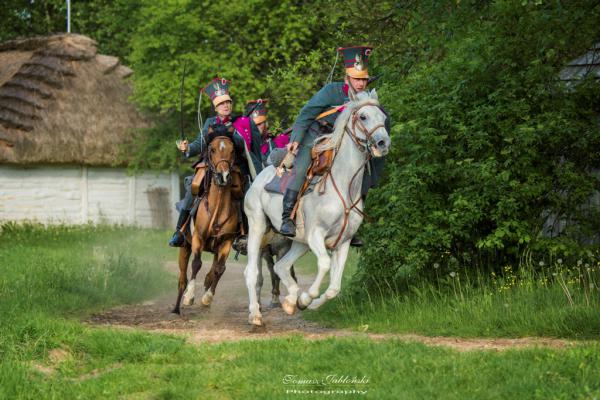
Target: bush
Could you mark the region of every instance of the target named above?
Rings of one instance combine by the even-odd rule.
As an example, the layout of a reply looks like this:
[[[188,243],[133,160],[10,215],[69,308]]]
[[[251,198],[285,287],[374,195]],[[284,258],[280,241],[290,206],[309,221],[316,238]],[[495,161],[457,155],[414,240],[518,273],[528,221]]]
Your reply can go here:
[[[363,268],[357,282],[371,284],[384,279],[397,284],[407,274],[427,272],[434,263],[445,265],[455,264],[484,270],[517,263],[525,251],[547,256],[578,257],[585,248],[581,241],[598,233],[598,211],[580,207],[600,187],[592,168],[600,166],[598,109],[600,105],[600,94],[597,83],[590,80],[569,89],[558,77],[559,71],[571,60],[588,50],[600,34],[593,6],[581,7],[498,0],[472,13],[473,7],[444,10],[445,22],[441,29],[435,15],[430,19],[436,26],[423,19],[416,29],[408,28],[404,36],[417,35],[416,42],[440,44],[444,48],[435,50],[424,47],[402,80],[385,83],[382,102],[391,112],[396,124],[392,130],[392,152],[387,161],[387,178],[382,186],[370,195],[366,210],[377,222],[363,227],[368,245],[362,254]],[[543,229],[549,214],[571,223],[559,238],[549,239]],[[446,43],[439,41],[440,29],[445,30]],[[399,66],[390,64],[389,69],[398,71]]]

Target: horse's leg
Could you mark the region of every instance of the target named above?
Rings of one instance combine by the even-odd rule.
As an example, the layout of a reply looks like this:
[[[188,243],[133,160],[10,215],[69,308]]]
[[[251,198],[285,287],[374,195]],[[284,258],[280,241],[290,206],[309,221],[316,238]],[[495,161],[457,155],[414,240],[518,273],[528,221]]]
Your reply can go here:
[[[191,253],[191,249],[190,245],[186,242],[183,247],[180,247],[178,261],[179,267],[178,294],[176,302],[172,313],[181,314],[180,306],[181,304],[181,300],[187,284],[187,268],[189,260]]]
[[[294,281],[297,282],[297,278],[295,272],[294,266],[292,265],[290,269],[290,274]]]
[[[211,269],[211,277],[210,282],[205,281],[205,293],[202,299],[202,304],[206,306],[211,305],[219,281],[223,275],[226,269],[226,265],[225,264],[230,252],[232,245],[232,240],[227,240],[219,247],[218,251],[215,255],[212,268]]]
[[[213,262],[210,269],[207,273],[205,277],[204,286],[205,292],[201,300],[202,305],[206,306],[210,306],[212,302],[214,293],[210,289],[215,279],[217,261],[218,257],[218,253],[214,253]]]
[[[193,235],[192,240],[191,253],[193,254],[192,267],[192,273],[191,278],[187,285],[184,295],[184,305],[189,305],[193,304],[195,295],[195,284],[196,276],[202,266],[202,262],[201,258],[203,245],[202,241],[198,234],[198,231],[196,230]]]
[[[281,281],[279,277],[275,272],[273,267],[274,265],[273,258],[270,259],[271,264],[269,266],[272,282],[272,298],[271,307],[279,307],[281,306],[279,298],[280,294],[280,283]],[[290,250],[292,243],[290,240],[285,240],[287,241],[281,242],[281,241],[276,244],[268,246],[271,250],[272,257],[275,252],[278,261]],[[293,265],[290,268],[291,276],[297,284],[297,281]]]
[[[311,309],[315,309],[319,307],[327,301],[335,297],[340,291],[342,278],[350,246],[350,241],[347,241],[342,244],[340,244],[337,250],[332,255],[332,264],[330,276],[330,283],[326,291],[317,299],[313,300],[309,307]]]
[[[263,258],[267,263],[267,265],[271,279],[272,288],[271,293],[272,297],[271,300],[270,307],[279,307],[280,305],[279,297],[280,293],[279,287],[280,283],[280,280],[274,270],[274,264],[272,246],[268,245],[265,249],[263,254]]]
[[[319,296],[320,286],[331,265],[331,258],[328,253],[325,243],[325,236],[323,231],[316,229],[308,235],[308,243],[311,249],[318,259],[318,269],[317,276],[307,292],[303,292],[298,299],[298,307],[301,309],[305,309],[313,300]]]
[[[286,288],[288,293],[283,302],[282,307],[287,314],[292,315],[296,310],[296,304],[298,296],[299,287],[294,279],[291,277],[289,272],[292,265],[295,261],[307,252],[308,248],[306,244],[299,242],[293,242],[293,243],[289,251],[280,259],[275,264],[274,269],[277,274]]]
[[[289,243],[285,245],[278,248],[277,253],[277,258],[278,260],[284,256],[289,250],[291,246],[291,242],[289,242]],[[295,272],[293,264],[290,268],[290,274],[293,280],[297,283],[298,281]],[[279,278],[277,278],[278,280],[279,282]]]
[[[259,258],[258,270],[256,286],[255,287],[257,299],[259,306],[259,308],[262,312],[261,296],[261,292],[264,282],[263,271],[262,258],[263,257]]]
[[[261,254],[261,245],[262,239],[267,229],[266,217],[261,209],[250,209],[251,203],[247,201],[246,204],[247,207],[246,212],[249,222],[248,243],[248,262],[244,272],[249,298],[249,323],[255,325],[259,326],[263,325],[259,301],[256,290],[259,273],[259,266]]]

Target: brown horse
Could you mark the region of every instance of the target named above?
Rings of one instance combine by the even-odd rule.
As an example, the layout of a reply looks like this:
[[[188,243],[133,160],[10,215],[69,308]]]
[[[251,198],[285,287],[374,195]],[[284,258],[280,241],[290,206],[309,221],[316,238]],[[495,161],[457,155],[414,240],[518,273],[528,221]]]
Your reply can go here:
[[[196,276],[202,265],[201,255],[204,250],[215,254],[211,269],[206,276],[204,284],[205,292],[201,300],[203,305],[207,306],[211,304],[218,283],[226,268],[225,264],[231,249],[233,240],[237,234],[239,218],[237,201],[243,196],[239,171],[234,165],[235,157],[235,149],[230,130],[221,136],[217,136],[209,140],[207,159],[209,170],[205,179],[208,183],[208,189],[200,200],[195,218],[189,222],[193,224],[193,233],[186,235],[186,243],[179,251],[179,277],[178,294],[173,313],[180,314],[180,308],[182,297],[185,305],[193,305]],[[193,253],[192,274],[189,283],[187,277],[187,269],[189,258]],[[214,133],[211,126],[208,137],[211,138]]]

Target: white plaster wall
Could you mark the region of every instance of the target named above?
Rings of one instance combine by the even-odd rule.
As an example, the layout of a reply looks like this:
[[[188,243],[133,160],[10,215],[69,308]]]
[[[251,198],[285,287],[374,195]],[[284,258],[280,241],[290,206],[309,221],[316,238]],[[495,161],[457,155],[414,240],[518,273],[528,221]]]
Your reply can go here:
[[[176,217],[172,204],[179,199],[179,181],[176,174],[147,172],[130,176],[124,168],[107,168],[76,166],[41,166],[23,167],[0,165],[0,222],[9,221],[33,221],[49,224],[81,224],[86,222],[131,225],[150,227],[166,227],[174,224]]]

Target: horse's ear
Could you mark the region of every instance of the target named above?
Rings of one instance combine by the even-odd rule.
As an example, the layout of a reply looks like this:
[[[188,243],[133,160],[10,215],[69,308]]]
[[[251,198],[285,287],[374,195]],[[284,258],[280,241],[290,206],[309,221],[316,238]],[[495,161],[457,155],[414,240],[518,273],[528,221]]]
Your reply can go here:
[[[209,125],[208,129],[207,133],[208,131],[208,135],[210,135],[214,132],[213,125]]]
[[[370,95],[371,99],[378,100],[378,95],[375,88],[370,91]]]

